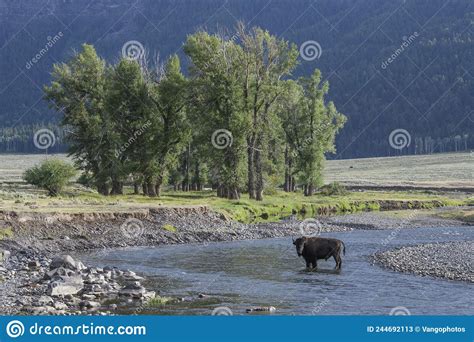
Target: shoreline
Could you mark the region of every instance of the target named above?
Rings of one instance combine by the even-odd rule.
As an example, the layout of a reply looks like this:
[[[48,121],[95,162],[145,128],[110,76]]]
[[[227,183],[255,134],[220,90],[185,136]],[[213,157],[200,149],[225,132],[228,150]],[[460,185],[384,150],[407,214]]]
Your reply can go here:
[[[8,222],[13,236],[0,240],[0,252],[7,249],[10,254],[5,262],[0,264],[0,277],[4,279],[0,284],[0,293],[4,301],[0,314],[22,313],[37,314],[113,314],[118,305],[133,305],[137,311],[154,295],[139,283],[144,279],[130,270],[119,270],[109,267],[99,268],[67,266],[66,271],[51,267],[54,257],[96,250],[126,247],[157,246],[161,245],[243,240],[308,235],[321,232],[349,231],[356,229],[392,229],[462,225],[470,226],[460,221],[427,216],[422,213],[408,218],[395,218],[380,212],[366,212],[354,214],[321,217],[299,221],[294,217],[284,221],[252,224],[237,223],[205,206],[189,207],[163,207],[140,212],[128,213],[62,214],[49,215],[34,213],[0,213],[0,224]],[[69,287],[71,278],[65,276],[69,273],[82,278],[78,294],[50,296],[53,281]],[[118,295],[120,291],[134,293],[127,296]],[[125,300],[121,304],[118,299]]]
[[[405,246],[377,253],[373,256],[375,263],[383,267],[394,271],[422,276],[428,276],[436,278],[457,281],[464,281],[470,283],[474,283],[474,241],[460,241],[456,242],[432,243],[419,244],[412,246]]]

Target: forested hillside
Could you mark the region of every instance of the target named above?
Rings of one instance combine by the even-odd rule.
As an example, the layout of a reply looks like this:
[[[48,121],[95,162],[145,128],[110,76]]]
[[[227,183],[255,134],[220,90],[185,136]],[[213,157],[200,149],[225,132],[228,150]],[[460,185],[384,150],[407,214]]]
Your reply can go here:
[[[30,132],[58,121],[62,113],[51,110],[43,99],[43,85],[49,83],[53,64],[67,60],[84,43],[94,44],[99,54],[113,64],[118,61],[125,43],[134,39],[147,49],[148,58],[166,60],[169,55],[177,53],[182,62],[183,71],[187,76],[189,63],[182,48],[187,36],[202,27],[211,32],[221,31],[232,37],[237,21],[241,20],[249,26],[257,25],[300,46],[307,41],[316,41],[321,48],[317,53],[320,58],[300,58],[294,76],[309,76],[317,67],[330,85],[328,97],[348,119],[337,138],[337,158],[440,152],[474,148],[474,62],[474,2],[469,0],[399,0],[275,1],[264,0],[136,1],[115,0],[94,2],[86,0],[4,1],[0,2],[0,127],[3,127],[0,151],[35,152]],[[402,128],[410,134],[410,145],[400,150],[392,148],[389,143],[390,132]],[[57,139],[57,149],[61,149],[61,139]]]

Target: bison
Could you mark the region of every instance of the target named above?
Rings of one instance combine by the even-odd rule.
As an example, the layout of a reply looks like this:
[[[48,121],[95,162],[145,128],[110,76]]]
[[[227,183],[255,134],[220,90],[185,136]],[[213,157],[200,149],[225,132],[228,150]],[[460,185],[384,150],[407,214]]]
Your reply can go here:
[[[317,259],[323,259],[328,260],[332,256],[336,263],[335,269],[340,270],[342,265],[341,248],[345,256],[345,245],[341,240],[330,238],[310,237],[302,237],[292,241],[295,246],[298,256],[303,256],[306,262],[306,267],[317,269]]]

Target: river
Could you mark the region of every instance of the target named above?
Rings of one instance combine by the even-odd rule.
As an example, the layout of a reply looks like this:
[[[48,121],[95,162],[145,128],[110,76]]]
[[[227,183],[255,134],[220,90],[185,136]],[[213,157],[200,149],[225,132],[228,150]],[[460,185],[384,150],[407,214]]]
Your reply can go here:
[[[171,245],[156,247],[128,248],[95,252],[81,257],[85,262],[98,266],[110,265],[133,270],[147,277],[147,288],[158,291],[162,296],[195,297],[201,293],[206,294],[204,298],[166,306],[147,313],[160,314],[210,314],[215,307],[225,306],[230,308],[234,314],[245,314],[246,308],[257,306],[273,306],[277,308],[276,314],[293,315],[380,315],[388,314],[393,307],[404,306],[414,315],[473,315],[474,306],[473,285],[469,283],[445,280],[400,273],[385,269],[373,263],[371,256],[375,252],[398,246],[431,242],[442,242],[474,239],[474,230],[463,227],[447,228],[425,228],[394,230],[359,230],[321,234],[343,240],[347,246],[341,272],[334,271],[334,259],[318,262],[319,270],[315,272],[306,272],[303,258],[297,257],[291,238],[280,238],[187,245]],[[386,246],[381,245],[388,237],[392,241]]]

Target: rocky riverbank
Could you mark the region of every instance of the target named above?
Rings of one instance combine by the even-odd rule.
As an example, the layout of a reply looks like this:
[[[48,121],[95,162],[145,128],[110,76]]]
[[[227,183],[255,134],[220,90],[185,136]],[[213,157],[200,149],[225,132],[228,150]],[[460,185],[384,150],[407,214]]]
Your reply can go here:
[[[398,249],[376,253],[374,257],[375,261],[388,268],[401,272],[406,272],[424,276],[430,276],[454,280],[468,281],[474,284],[474,241],[468,241],[466,242],[433,243],[414,246],[404,247]]]
[[[129,270],[121,270],[108,266],[101,268],[87,267],[81,262],[68,255],[62,255],[51,258],[28,250],[17,251],[12,255],[4,255],[3,265],[0,269],[0,276],[2,280],[0,291],[2,301],[1,314],[51,315],[100,314],[112,314],[123,307],[139,309],[150,299],[155,297],[155,292],[146,290],[139,282],[144,279]]]
[[[3,303],[0,313],[7,314],[17,313],[36,314],[112,314],[122,306],[140,308],[155,294],[141,285],[142,278],[129,270],[118,270],[110,267],[98,268],[88,267],[64,254],[79,254],[88,250],[134,246],[148,246],[183,243],[208,243],[214,241],[224,241],[307,235],[333,231],[345,231],[355,229],[388,229],[461,225],[461,222],[430,217],[429,219],[415,211],[414,217],[395,218],[374,213],[366,213],[327,217],[300,221],[293,217],[277,223],[245,224],[233,222],[224,215],[210,210],[207,206],[178,207],[162,207],[127,213],[107,213],[77,214],[0,212],[0,253],[5,261],[0,262],[0,293]]]

